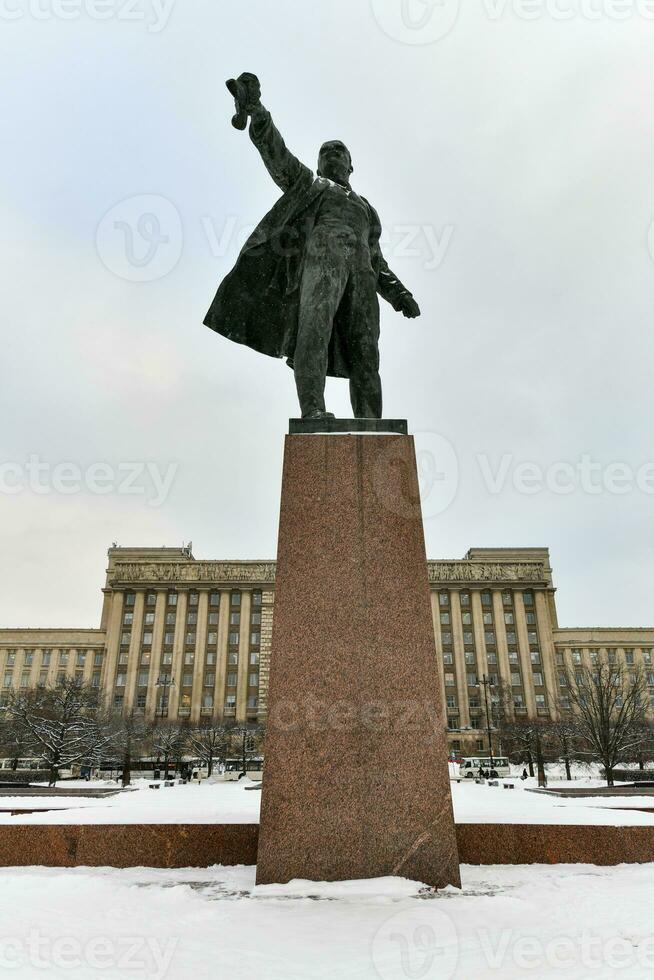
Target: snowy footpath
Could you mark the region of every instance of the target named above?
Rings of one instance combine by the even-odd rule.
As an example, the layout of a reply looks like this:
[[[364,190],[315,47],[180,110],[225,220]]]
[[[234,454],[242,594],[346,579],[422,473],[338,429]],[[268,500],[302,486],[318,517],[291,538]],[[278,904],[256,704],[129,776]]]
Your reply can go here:
[[[462,867],[463,887],[436,893],[403,879],[326,884],[295,882],[285,886],[254,887],[254,867],[174,870],[130,869],[3,869],[0,873],[0,976],[31,978],[151,978],[177,980],[364,980],[433,980],[529,977],[565,980],[651,977],[654,973],[654,943],[651,902],[654,891],[654,865],[602,868],[581,866]]]
[[[78,797],[15,797],[0,795],[0,823],[52,824],[181,823],[258,823],[261,794],[250,781],[244,781],[178,785],[151,790],[147,780],[137,780],[132,789],[101,799]],[[456,823],[496,823],[646,825],[654,825],[654,813],[643,812],[648,808],[654,809],[654,796],[562,798],[527,791],[535,786],[534,779],[523,783],[517,779],[514,790],[504,790],[502,786],[478,785],[471,780],[451,785]],[[577,786],[603,785],[599,780],[573,783]],[[88,783],[60,783],[61,791],[68,786],[84,786]],[[116,784],[93,783],[102,787]]]

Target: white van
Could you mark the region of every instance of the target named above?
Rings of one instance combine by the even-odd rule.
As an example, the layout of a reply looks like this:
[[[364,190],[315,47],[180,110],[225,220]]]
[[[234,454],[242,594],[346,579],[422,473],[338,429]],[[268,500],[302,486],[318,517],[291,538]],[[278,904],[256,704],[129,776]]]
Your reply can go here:
[[[491,772],[496,773],[498,777],[502,778],[510,776],[510,768],[508,758],[499,756],[497,757],[493,756],[492,764],[489,756],[483,757],[466,757],[461,760],[460,767],[460,774],[466,778],[475,778],[479,776],[480,768],[485,773],[490,774]]]

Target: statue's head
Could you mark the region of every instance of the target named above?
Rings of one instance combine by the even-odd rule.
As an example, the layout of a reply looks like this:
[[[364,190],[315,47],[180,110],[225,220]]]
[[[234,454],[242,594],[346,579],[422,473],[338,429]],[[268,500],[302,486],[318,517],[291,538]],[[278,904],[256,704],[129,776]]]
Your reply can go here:
[[[332,180],[339,183],[348,183],[350,175],[353,171],[351,155],[346,145],[337,139],[323,144],[320,150],[318,162],[318,175]]]

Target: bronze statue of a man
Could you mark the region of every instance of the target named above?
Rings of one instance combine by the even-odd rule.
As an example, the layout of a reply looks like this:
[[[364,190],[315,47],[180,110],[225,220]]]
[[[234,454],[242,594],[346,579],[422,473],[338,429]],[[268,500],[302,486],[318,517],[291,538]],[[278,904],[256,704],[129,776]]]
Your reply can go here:
[[[272,177],[284,193],[244,245],[234,269],[222,282],[203,323],[227,338],[274,357],[286,357],[294,372],[302,418],[334,417],[325,411],[324,393],[326,376],[349,378],[353,415],[358,418],[382,418],[382,396],[379,369],[379,294],[406,317],[418,317],[421,310],[409,291],[390,270],[380,250],[381,225],[377,211],[351,188],[352,161],[348,149],[341,141],[329,141],[321,146],[316,176],[290,152],[260,99],[261,89],[256,75],[245,73],[226,84],[236,99],[237,114],[232,124],[244,130],[250,117],[250,136]]]

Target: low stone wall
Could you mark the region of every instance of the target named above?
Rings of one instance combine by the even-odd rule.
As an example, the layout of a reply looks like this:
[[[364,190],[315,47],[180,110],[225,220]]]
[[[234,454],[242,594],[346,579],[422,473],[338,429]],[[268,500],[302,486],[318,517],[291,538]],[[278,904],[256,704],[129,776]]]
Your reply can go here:
[[[609,866],[625,863],[654,863],[654,826],[618,826],[482,824],[459,824],[456,829],[461,863],[477,865],[498,864],[572,864],[579,863]]]
[[[255,865],[257,856],[258,824],[172,825],[0,825],[0,866],[23,866],[36,865],[54,867],[95,866],[132,867],[204,867],[216,864],[231,865]],[[607,865],[654,862],[654,826],[629,827],[560,825],[458,824],[456,830],[461,863],[477,865],[495,864],[572,863]]]
[[[188,825],[169,824],[155,825],[128,824],[120,825],[0,825],[0,866],[25,866],[72,867],[79,866],[140,867],[204,867],[215,864],[234,865],[241,864],[252,865],[256,863],[258,836],[258,824]]]

